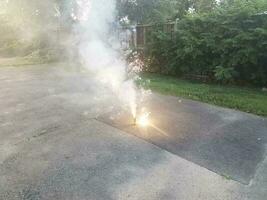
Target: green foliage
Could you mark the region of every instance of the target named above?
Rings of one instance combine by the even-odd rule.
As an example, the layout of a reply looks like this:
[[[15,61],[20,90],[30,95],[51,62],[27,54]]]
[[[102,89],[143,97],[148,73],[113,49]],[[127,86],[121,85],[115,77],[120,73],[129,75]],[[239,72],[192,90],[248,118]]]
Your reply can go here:
[[[221,66],[217,66],[214,71],[214,75],[217,81],[224,83],[228,83],[232,81],[233,80],[235,75],[237,74],[235,70],[233,70],[235,69],[231,67],[229,68],[225,68]]]
[[[149,60],[149,70],[154,71],[175,75],[197,74],[210,76],[222,82],[228,82],[233,80],[237,83],[246,83],[255,84],[261,86],[266,86],[267,82],[267,14],[263,14],[263,7],[256,6],[259,4],[253,4],[249,1],[241,5],[240,1],[236,1],[231,7],[224,5],[207,14],[199,14],[195,13],[187,16],[177,22],[177,31],[172,38],[170,34],[155,30],[151,37],[151,41],[147,46],[147,60]],[[263,5],[261,0],[258,1]]]
[[[193,0],[178,0],[180,1],[174,0],[117,0],[118,13],[118,17],[119,19],[123,18],[127,16],[131,23],[135,24],[137,23],[141,23],[145,24],[150,23],[157,23],[172,19],[179,18],[183,17],[187,12],[189,8],[194,3],[190,2]]]
[[[126,16],[128,17],[131,23],[157,23],[162,22],[168,20],[182,19],[189,11],[189,9],[193,9],[196,13],[202,13],[209,12],[215,9],[217,6],[216,0],[117,0],[118,14],[119,19],[123,18]]]

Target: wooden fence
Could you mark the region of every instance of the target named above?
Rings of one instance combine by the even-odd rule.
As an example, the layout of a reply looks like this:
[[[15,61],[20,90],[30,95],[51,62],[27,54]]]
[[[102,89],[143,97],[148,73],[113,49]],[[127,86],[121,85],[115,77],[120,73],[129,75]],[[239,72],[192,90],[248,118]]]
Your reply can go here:
[[[174,37],[174,33],[176,29],[176,24],[175,22],[171,22],[169,23],[153,25],[137,25],[136,28],[136,47],[137,49],[141,49],[145,47],[148,42],[149,42],[151,37],[151,32],[152,34],[153,30],[159,30],[163,32],[167,33],[171,35],[171,37]]]
[[[118,36],[122,47],[125,48],[133,47],[137,49],[138,50],[142,50],[147,44],[150,40],[153,30],[160,30],[171,35],[172,39],[174,36],[174,34],[176,30],[176,23],[174,22],[170,22],[168,23],[152,25],[140,25],[128,27],[121,27],[118,31]]]

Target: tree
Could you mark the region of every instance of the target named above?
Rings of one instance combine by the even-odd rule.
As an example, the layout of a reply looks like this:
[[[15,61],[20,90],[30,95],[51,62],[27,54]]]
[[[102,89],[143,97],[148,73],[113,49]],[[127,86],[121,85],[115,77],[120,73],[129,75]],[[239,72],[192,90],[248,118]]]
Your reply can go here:
[[[217,1],[215,0],[191,0],[191,5],[194,10],[198,13],[207,13],[212,11],[217,5]]]
[[[123,18],[127,16],[130,21],[135,24],[136,23],[156,23],[172,19],[173,20],[177,17],[181,17],[185,15],[190,7],[190,5],[191,5],[189,0],[167,0],[169,1],[163,0],[127,0],[117,0],[118,13],[118,17],[119,19]]]
[[[1,1],[0,8],[0,18],[1,32],[0,30],[1,46],[2,48],[6,48],[8,52],[13,52],[15,51],[20,54],[26,54],[38,48],[42,45],[47,46],[54,42],[50,39],[55,36],[59,22],[58,7],[60,0],[39,1],[33,0],[10,0],[8,1]]]

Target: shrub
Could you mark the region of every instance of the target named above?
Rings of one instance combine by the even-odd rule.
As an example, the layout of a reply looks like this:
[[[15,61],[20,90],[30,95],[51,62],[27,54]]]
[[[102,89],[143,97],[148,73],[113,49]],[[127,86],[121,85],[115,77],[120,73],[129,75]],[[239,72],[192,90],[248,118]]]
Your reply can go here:
[[[237,72],[233,69],[235,68],[225,68],[221,66],[217,66],[214,71],[214,75],[217,81],[219,81],[221,83],[229,83],[233,81],[234,80],[234,76],[236,76]]]
[[[170,37],[170,35],[159,30],[155,30],[151,37],[149,44],[147,46],[147,50],[146,57],[150,60],[149,69],[158,72],[181,76],[187,74],[206,75],[213,76],[215,80],[225,83],[233,81],[257,85],[266,87],[267,81],[267,14],[261,13],[256,13],[250,9],[236,10],[218,10],[212,13],[197,15],[190,15],[177,22],[177,31],[174,37]]]

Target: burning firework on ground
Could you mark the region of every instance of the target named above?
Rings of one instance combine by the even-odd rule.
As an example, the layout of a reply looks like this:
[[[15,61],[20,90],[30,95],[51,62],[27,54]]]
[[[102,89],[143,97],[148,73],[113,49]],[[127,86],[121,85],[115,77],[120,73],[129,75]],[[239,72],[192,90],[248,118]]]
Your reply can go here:
[[[139,116],[135,118],[135,124],[140,126],[143,127],[147,127],[149,124],[149,117],[150,113],[145,113],[143,114],[142,114]]]
[[[135,113],[137,114],[133,116],[134,124],[135,126],[146,127],[150,125],[150,118],[149,118],[151,113],[149,112],[144,108],[142,108],[140,112],[141,113]]]

